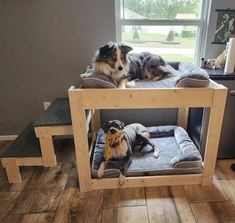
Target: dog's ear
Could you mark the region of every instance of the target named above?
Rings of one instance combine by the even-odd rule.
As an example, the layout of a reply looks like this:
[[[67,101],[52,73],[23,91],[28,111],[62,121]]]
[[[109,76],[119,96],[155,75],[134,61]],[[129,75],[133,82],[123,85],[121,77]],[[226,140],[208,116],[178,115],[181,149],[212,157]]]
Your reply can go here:
[[[146,55],[148,56],[144,56],[143,60],[142,58],[141,69],[141,79],[145,79],[146,77],[145,72],[145,68],[146,64],[150,61],[152,56],[150,55]]]
[[[96,53],[95,62],[103,61],[101,60],[111,55],[112,52],[115,47],[115,43],[111,42],[106,43],[104,46],[103,46],[99,48],[99,49]]]
[[[165,66],[166,64],[165,60],[160,56],[159,57],[159,61],[161,66]]]
[[[119,121],[120,123],[120,128],[121,126],[123,130],[125,125],[124,122],[120,121]]]
[[[112,121],[109,121],[105,123],[104,122],[103,129],[105,133],[108,132],[111,122]]]
[[[141,65],[142,71],[144,71],[145,67],[146,64],[151,60],[152,56],[150,55],[146,56],[142,61],[142,67]]]
[[[120,46],[121,51],[124,56],[129,52],[132,50],[133,50],[133,48],[129,46],[124,44],[120,44],[119,46]]]

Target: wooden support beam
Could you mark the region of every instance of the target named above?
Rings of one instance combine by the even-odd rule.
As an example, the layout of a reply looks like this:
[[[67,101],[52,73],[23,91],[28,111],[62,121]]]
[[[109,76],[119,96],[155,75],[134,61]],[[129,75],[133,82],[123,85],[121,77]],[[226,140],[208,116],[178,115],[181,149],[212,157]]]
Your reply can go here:
[[[214,92],[213,103],[211,108],[209,122],[207,137],[206,142],[204,161],[204,166],[202,184],[205,185],[211,184],[213,178],[215,167],[219,143],[222,124],[227,94],[227,90],[226,88],[222,88],[215,91]]]
[[[187,130],[188,120],[189,108],[178,108],[178,112],[177,125],[185,129],[186,130]]]
[[[22,181],[20,172],[19,167],[17,161],[17,159],[15,158],[2,158],[1,161],[2,159],[2,164],[6,169],[7,176],[9,184],[10,183],[21,183]]]

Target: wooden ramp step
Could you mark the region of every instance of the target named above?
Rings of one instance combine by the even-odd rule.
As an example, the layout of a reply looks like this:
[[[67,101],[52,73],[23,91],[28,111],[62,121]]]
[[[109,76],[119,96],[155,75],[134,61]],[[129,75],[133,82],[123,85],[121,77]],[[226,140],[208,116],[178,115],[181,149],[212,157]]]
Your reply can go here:
[[[19,168],[21,166],[43,166],[43,165],[40,148],[39,140],[36,138],[33,126],[33,123],[30,123],[20,134],[0,155],[2,166],[7,169],[6,170],[9,183],[21,183],[21,176]]]
[[[41,154],[39,140],[36,138],[34,130],[33,125],[31,122],[20,134],[9,146],[1,155],[0,153],[0,157],[41,157]]]
[[[56,98],[51,104],[48,108],[48,109],[44,111],[37,121],[34,122],[34,126],[36,127],[43,126],[47,126],[66,125],[70,125],[72,124],[70,112],[69,102],[68,98]]]

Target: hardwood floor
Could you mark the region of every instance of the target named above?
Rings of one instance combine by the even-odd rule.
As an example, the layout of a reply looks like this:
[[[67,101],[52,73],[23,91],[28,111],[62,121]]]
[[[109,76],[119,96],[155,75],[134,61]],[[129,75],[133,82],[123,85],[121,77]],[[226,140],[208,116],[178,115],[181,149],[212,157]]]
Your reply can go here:
[[[217,160],[216,173],[212,186],[180,186],[141,188],[128,189],[98,190],[86,193],[80,193],[78,189],[78,185],[73,145],[71,140],[60,139],[56,144],[56,148],[57,158],[59,162],[57,166],[53,168],[31,167],[25,167],[21,169],[22,176],[23,180],[22,184],[8,184],[4,169],[0,166],[0,223],[7,223],[77,223],[163,223],[176,223],[180,222],[187,223],[235,223],[235,172],[231,171],[230,166],[235,160]],[[0,151],[5,149],[9,142],[0,142]]]

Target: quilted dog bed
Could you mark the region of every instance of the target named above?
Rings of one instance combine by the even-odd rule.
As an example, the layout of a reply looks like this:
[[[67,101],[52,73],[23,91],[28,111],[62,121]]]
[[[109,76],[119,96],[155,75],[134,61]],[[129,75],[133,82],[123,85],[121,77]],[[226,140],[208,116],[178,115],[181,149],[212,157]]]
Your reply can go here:
[[[189,63],[179,62],[170,62],[166,65],[170,71],[171,69],[171,73],[167,75],[164,79],[158,81],[142,80],[134,80],[126,84],[126,88],[162,88],[185,87],[207,87],[209,84],[209,76],[207,72],[199,67]],[[102,74],[93,74],[93,64],[87,67],[85,73],[81,74],[82,86],[84,88],[117,88],[117,84],[112,77]]]
[[[158,126],[148,128],[150,132],[151,138],[150,140],[157,146],[159,152],[159,156],[157,159],[153,157],[153,152],[147,152],[143,153],[135,152],[133,154],[133,160],[127,171],[126,176],[138,176],[176,174],[202,173],[202,159],[200,154],[197,148],[189,137],[187,133],[183,128],[177,126],[169,125],[167,126]],[[92,168],[91,172],[93,178],[97,178],[97,171],[102,161],[104,151],[105,139],[105,133],[101,128],[98,133],[92,161]],[[109,160],[107,164],[107,168],[106,168],[104,173],[104,177],[118,177],[120,173],[118,166],[118,161],[113,161]],[[149,150],[148,146],[143,150]]]

